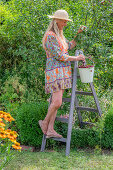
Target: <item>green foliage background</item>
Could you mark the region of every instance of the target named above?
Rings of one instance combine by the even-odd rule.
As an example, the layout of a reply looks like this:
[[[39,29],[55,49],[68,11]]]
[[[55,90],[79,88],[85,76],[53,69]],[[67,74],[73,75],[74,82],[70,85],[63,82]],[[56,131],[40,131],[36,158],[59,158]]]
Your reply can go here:
[[[50,21],[47,15],[52,14],[58,9],[65,9],[68,13],[73,22],[69,22],[67,26],[64,31],[66,38],[70,40],[74,37],[80,25],[87,25],[87,31],[85,35],[81,35],[81,43],[78,43],[76,49],[83,49],[85,54],[89,54],[93,56],[95,64],[95,81],[98,85],[101,84],[105,88],[112,87],[112,79],[113,45],[113,31],[112,27],[113,21],[113,15],[112,10],[113,4],[106,1],[105,5],[102,5],[100,1],[95,0],[91,1],[86,0],[80,1],[67,0],[57,1],[53,0],[49,1],[45,0],[46,1],[40,0],[36,1],[28,0],[11,0],[6,3],[1,2],[0,9],[1,7],[1,14],[0,47],[1,51],[0,56],[0,77],[1,89],[3,84],[6,84],[6,81],[15,75],[19,78],[19,83],[26,86],[26,90],[24,92],[25,98],[32,98],[30,94],[37,96],[37,98],[45,98],[44,87],[44,73],[46,57],[45,52],[42,47],[42,39],[45,31]],[[70,55],[74,55],[75,49],[72,51],[70,51]],[[31,100],[35,100],[34,98]]]
[[[50,21],[47,15],[52,15],[56,10],[61,9],[65,9],[69,13],[69,17],[73,20],[73,22],[69,22],[67,26],[64,30],[65,37],[69,40],[72,40],[80,26],[80,25],[84,25],[87,27],[87,31],[79,36],[79,40],[77,44],[76,48],[69,52],[70,55],[74,55],[76,49],[82,49],[85,55],[91,55],[95,64],[95,68],[94,83],[96,91],[98,96],[102,102],[101,106],[104,114],[105,114],[113,100],[112,96],[113,78],[113,11],[113,2],[105,0],[103,4],[100,0],[42,0],[2,0],[0,3],[0,47],[0,109],[10,111],[16,119],[16,113],[17,109],[24,103],[37,102],[42,101],[46,101],[49,96],[45,94],[44,85],[45,87],[45,75],[44,73],[46,61],[46,55],[44,50],[42,47],[42,39]],[[83,99],[86,104],[90,104],[92,106],[91,100],[88,98]],[[79,80],[78,84],[78,88],[82,88],[86,90],[85,85],[81,85]],[[109,100],[106,100],[106,93],[110,94]]]

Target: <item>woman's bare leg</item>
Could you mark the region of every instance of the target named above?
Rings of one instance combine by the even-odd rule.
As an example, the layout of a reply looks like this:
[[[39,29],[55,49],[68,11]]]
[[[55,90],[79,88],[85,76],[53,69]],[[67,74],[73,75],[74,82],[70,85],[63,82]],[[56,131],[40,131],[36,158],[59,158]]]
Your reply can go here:
[[[48,130],[47,131],[48,134],[51,131],[53,132],[54,131],[54,122],[55,122],[55,119],[57,114],[57,110],[56,110],[56,112],[54,112],[54,114],[53,113],[51,117],[48,125]],[[62,92],[60,92],[60,95],[58,94],[58,100],[59,100],[59,108],[61,105],[62,104],[62,96],[63,96],[64,90],[62,90]],[[56,100],[57,99],[57,95],[56,94],[52,96],[52,99],[55,104],[57,101]],[[58,109],[58,108],[57,109]]]
[[[45,133],[48,131],[48,134],[51,130],[52,132],[54,128],[53,129],[54,125],[54,122],[56,117],[57,111],[57,109],[61,106],[62,102],[62,98],[64,90],[60,90],[60,91],[53,93],[52,97],[52,101],[49,107],[48,112],[45,118],[42,122],[42,128]]]

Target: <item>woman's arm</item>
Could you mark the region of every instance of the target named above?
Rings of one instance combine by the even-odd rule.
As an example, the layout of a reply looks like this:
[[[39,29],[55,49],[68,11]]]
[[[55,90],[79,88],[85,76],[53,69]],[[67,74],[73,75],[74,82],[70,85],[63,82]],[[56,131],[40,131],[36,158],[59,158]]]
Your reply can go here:
[[[81,54],[78,56],[68,56],[67,61],[81,61],[79,60],[85,61],[85,56]]]
[[[71,44],[70,49],[74,48],[76,45],[77,44],[76,39],[79,33],[84,32],[82,31],[86,29],[86,27],[85,26],[81,26],[78,31],[74,37],[74,39],[70,42]]]
[[[84,55],[80,55],[75,57],[76,56],[70,56],[62,52],[62,51],[58,45],[58,42],[55,36],[50,34],[49,36],[48,34],[46,45],[46,47],[50,54],[52,56],[56,59],[60,61],[66,61],[64,62],[69,61],[76,61],[83,60],[84,61],[85,60],[85,56]]]
[[[77,44],[75,40],[73,39],[74,40],[70,41],[70,45],[71,43],[69,50],[73,49],[76,45]]]

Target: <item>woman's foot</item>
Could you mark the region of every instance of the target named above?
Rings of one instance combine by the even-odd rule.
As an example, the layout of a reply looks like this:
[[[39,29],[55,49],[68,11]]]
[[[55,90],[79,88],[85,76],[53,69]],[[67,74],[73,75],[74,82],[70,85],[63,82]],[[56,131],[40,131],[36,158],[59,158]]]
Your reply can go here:
[[[42,121],[43,120],[39,120],[39,125],[43,133],[46,134],[47,130],[47,122],[46,124],[44,120]]]
[[[54,130],[49,131],[51,130],[47,131],[46,136],[47,134],[46,138],[50,138],[53,137],[58,138],[62,138],[62,135],[59,134]]]

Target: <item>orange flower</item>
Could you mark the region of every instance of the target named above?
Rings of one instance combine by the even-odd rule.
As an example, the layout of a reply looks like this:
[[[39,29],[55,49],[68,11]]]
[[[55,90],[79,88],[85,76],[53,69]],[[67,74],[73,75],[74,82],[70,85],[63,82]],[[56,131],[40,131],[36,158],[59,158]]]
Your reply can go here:
[[[4,127],[0,127],[0,132],[4,131]]]
[[[10,122],[15,120],[14,119],[9,113],[6,113],[4,116],[4,118],[5,120]]]
[[[10,131],[9,134],[6,130],[7,136],[10,140],[12,140],[16,139],[17,135],[17,132],[15,135],[14,131]]]
[[[3,116],[8,113],[5,112],[3,111],[0,111],[0,115],[4,115]]]
[[[13,131],[14,134],[17,138],[17,134],[18,135],[16,131]]]
[[[10,140],[11,141],[14,143],[16,142],[17,132],[15,131],[11,131],[11,129],[7,129],[6,131],[5,129],[5,132],[7,136]]]
[[[7,137],[5,133],[5,131],[1,131],[3,132],[0,132],[0,138],[4,138],[3,139]]]
[[[7,134],[10,134],[11,130],[12,129],[9,129],[5,130],[6,135]]]
[[[14,147],[12,148],[19,150],[21,149],[20,145],[21,144],[17,142],[11,146]]]
[[[10,139],[11,142],[16,143],[17,142],[15,138],[14,139]]]
[[[0,118],[3,118],[4,116],[3,111],[0,111]]]
[[[4,113],[3,111],[0,111],[0,115]]]
[[[0,123],[1,128],[2,127],[6,126],[1,120]]]

